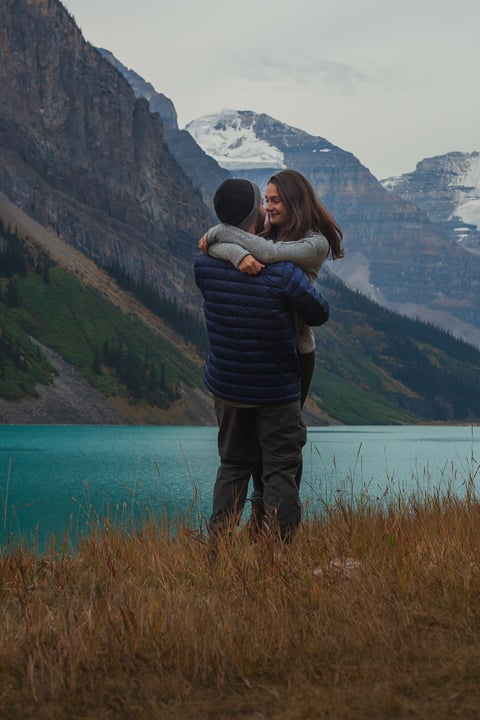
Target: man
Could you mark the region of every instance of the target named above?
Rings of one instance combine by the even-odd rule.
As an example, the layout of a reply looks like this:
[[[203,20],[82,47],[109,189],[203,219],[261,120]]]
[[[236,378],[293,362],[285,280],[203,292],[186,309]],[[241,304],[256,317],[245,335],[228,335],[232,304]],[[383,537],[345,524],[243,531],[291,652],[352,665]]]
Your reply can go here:
[[[300,395],[300,367],[296,345],[295,311],[308,325],[319,326],[329,319],[329,306],[302,271],[290,262],[273,263],[254,275],[242,273],[227,262],[200,253],[195,260],[195,278],[204,298],[204,311],[210,346],[205,369],[205,383],[214,396],[219,429],[218,444],[220,463],[214,488],[210,529],[214,535],[240,518],[246,501],[248,483],[260,446],[263,466],[264,503],[267,520],[278,530],[283,541],[291,539],[301,520],[301,506],[295,478],[301,463],[306,430],[301,418]],[[259,189],[254,183],[243,179],[228,179],[221,184],[214,197],[214,207],[220,221],[254,233],[264,221],[265,213]]]

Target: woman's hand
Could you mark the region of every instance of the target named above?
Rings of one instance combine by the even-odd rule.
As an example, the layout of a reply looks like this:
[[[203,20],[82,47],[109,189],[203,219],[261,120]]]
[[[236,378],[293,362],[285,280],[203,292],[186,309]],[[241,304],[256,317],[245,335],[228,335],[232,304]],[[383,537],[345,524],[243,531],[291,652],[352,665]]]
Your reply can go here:
[[[239,264],[238,267],[239,270],[247,274],[253,275],[257,274],[266,266],[260,262],[252,255],[248,253],[242,260]]]
[[[206,254],[208,254],[208,249],[206,232],[201,238],[198,243],[198,246],[200,250]]]

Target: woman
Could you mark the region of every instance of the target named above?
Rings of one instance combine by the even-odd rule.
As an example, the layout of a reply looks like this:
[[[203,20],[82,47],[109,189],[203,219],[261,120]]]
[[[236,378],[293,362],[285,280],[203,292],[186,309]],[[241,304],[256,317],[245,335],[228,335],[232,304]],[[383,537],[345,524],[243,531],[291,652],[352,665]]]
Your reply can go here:
[[[241,271],[251,274],[259,273],[266,263],[290,261],[302,268],[314,283],[326,258],[334,260],[343,257],[342,232],[336,221],[319,199],[309,181],[300,173],[294,170],[282,170],[271,177],[268,182],[265,195],[265,204],[268,220],[260,235],[253,235],[232,226],[221,224],[210,229],[199,242],[200,249],[220,259],[230,261]],[[297,344],[302,373],[301,406],[305,402],[313,375],[315,360],[315,340],[312,329],[297,318]],[[253,473],[254,485],[252,512],[261,520],[261,506],[262,484],[258,469]],[[300,484],[300,474],[297,479]]]

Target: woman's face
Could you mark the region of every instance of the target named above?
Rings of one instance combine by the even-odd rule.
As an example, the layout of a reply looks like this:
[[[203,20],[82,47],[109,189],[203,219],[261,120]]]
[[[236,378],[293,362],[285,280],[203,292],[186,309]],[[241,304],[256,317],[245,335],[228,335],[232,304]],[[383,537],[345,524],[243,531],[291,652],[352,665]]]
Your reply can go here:
[[[279,196],[277,186],[273,183],[269,183],[267,186],[265,196],[265,207],[268,214],[270,223],[272,226],[279,227],[283,225],[287,220],[288,211],[286,205]]]

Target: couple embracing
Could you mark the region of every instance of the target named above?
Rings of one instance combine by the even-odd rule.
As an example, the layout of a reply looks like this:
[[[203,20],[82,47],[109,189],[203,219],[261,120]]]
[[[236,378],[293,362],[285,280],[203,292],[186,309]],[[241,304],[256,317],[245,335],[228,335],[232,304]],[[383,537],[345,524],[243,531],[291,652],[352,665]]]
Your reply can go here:
[[[218,447],[220,462],[215,483],[209,528],[213,536],[239,522],[247,499],[249,479],[253,476],[252,527],[259,532],[264,526],[289,543],[301,521],[299,490],[302,467],[302,449],[306,441],[306,429],[300,414],[311,383],[315,360],[315,342],[312,327],[322,325],[329,318],[329,305],[313,285],[326,258],[334,259],[343,257],[341,228],[316,195],[310,183],[302,174],[292,170],[283,170],[272,176],[267,185],[264,203],[258,186],[248,180],[231,178],[221,184],[214,197],[214,207],[221,224],[210,229],[198,243],[202,251],[195,260],[195,278],[204,300],[204,312],[210,345],[205,368],[205,384],[213,395],[218,425]]]

